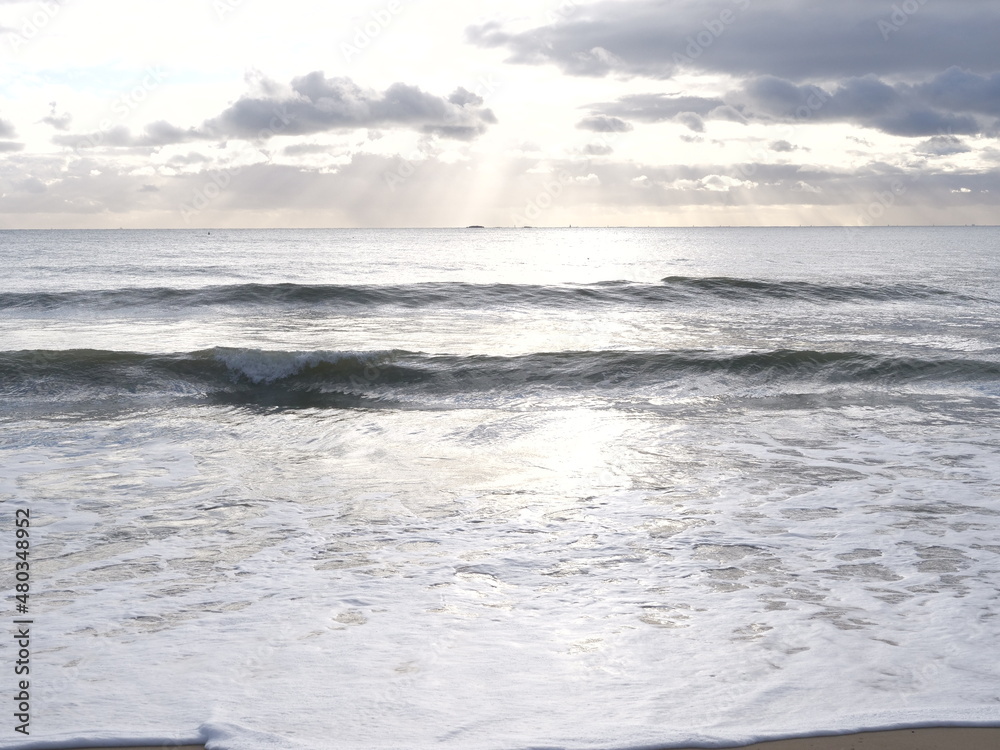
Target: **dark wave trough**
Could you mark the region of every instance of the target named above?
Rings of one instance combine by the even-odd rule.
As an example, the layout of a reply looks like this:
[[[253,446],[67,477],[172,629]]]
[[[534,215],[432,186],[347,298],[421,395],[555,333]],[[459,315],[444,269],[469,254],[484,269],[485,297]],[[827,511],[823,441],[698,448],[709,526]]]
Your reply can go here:
[[[733,389],[740,385],[853,384],[892,385],[926,382],[1000,383],[1000,362],[973,359],[894,357],[854,352],[829,352],[788,349],[738,353],[711,351],[640,352],[621,351],[588,351],[539,353],[513,357],[433,355],[404,351],[362,352],[296,352],[217,348],[187,353],[163,354],[86,350],[0,352],[0,397],[128,397],[148,395],[187,396],[217,401],[315,406],[361,406],[371,399],[389,398],[393,400],[433,396],[449,398],[466,394],[506,393],[514,396],[535,389],[608,389],[673,382],[694,377],[720,377]]]
[[[613,304],[636,305],[696,303],[720,298],[736,301],[792,300],[810,303],[969,299],[958,293],[929,286],[900,284],[876,285],[830,285],[799,281],[767,281],[721,277],[670,276],[655,284],[613,281],[594,284],[554,285],[484,284],[437,282],[397,285],[340,285],[287,283],[222,285],[185,289],[162,287],[31,293],[0,293],[0,310],[51,310],[73,307],[95,310],[140,307],[177,308],[200,307],[309,306],[339,308],[361,308],[382,307],[471,309],[504,306],[545,307],[582,307]]]

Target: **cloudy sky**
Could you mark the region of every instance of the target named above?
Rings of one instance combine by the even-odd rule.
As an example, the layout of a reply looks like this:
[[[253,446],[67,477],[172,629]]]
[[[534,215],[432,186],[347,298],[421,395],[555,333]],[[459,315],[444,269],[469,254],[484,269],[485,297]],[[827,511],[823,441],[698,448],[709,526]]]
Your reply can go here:
[[[0,227],[91,227],[597,225],[993,224],[1000,198],[1000,3],[989,0],[690,0],[282,0],[0,0]]]

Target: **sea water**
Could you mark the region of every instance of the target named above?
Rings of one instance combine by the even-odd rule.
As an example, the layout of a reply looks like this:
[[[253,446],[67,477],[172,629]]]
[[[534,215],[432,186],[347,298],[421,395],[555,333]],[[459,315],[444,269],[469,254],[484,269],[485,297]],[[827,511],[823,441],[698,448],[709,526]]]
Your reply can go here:
[[[213,750],[312,748],[317,750],[710,747],[790,735],[937,724],[1000,725],[1000,375],[1000,228],[647,229],[8,231],[0,233],[0,518],[6,548],[0,578],[10,618],[31,618],[30,737],[16,732],[8,709],[0,746],[207,741]],[[15,608],[15,512],[30,510],[30,600],[24,615]],[[4,695],[15,696],[16,642],[3,640]]]

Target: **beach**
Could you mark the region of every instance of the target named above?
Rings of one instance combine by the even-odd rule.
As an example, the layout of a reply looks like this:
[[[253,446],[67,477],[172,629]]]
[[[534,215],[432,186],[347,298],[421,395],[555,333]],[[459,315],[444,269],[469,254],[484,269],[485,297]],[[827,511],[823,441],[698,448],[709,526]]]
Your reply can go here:
[[[920,728],[822,737],[787,739],[742,746],[742,750],[993,750],[1000,746],[1000,728]]]
[[[734,747],[733,750],[994,750],[1000,746],[1000,728],[948,728],[933,728],[907,729],[833,736],[786,739]],[[171,746],[143,746],[87,748],[74,748],[71,750],[166,750],[206,750],[204,745],[193,745]],[[703,748],[685,748],[677,750],[703,750]]]

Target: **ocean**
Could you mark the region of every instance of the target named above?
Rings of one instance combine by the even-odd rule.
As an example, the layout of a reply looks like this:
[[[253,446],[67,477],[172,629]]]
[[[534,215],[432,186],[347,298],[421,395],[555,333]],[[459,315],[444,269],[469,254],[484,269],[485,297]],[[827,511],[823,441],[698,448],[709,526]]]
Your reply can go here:
[[[1000,339],[1000,228],[869,228],[2,231],[0,240],[0,506],[7,561],[0,569],[12,629],[0,653],[8,697],[17,692],[15,619],[30,620],[30,736],[16,731],[9,698],[0,746],[208,742],[213,750],[492,750],[708,747],[812,733],[947,724],[1000,724]],[[30,597],[16,600],[18,550],[28,552]],[[15,519],[30,516],[30,532],[18,548]]]

